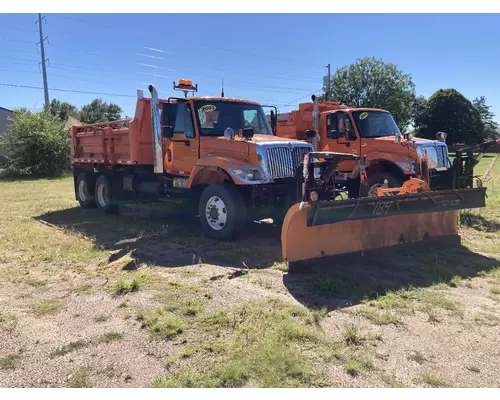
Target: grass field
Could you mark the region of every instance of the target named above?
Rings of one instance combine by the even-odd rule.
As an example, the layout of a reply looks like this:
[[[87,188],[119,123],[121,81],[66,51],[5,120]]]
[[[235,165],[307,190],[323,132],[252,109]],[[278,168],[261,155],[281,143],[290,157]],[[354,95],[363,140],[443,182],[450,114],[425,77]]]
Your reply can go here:
[[[132,210],[126,215],[111,216],[79,208],[74,198],[72,179],[0,181],[0,387],[444,387],[498,387],[500,315],[500,160],[495,166],[488,188],[487,208],[461,214],[462,245],[449,248],[422,246],[377,253],[354,261],[340,257],[334,262],[315,266],[307,273],[289,275],[280,259],[280,229],[256,224],[245,238],[233,243],[219,243],[203,238],[196,221],[182,215],[163,217],[139,215]],[[485,156],[476,172],[484,171],[493,158]]]

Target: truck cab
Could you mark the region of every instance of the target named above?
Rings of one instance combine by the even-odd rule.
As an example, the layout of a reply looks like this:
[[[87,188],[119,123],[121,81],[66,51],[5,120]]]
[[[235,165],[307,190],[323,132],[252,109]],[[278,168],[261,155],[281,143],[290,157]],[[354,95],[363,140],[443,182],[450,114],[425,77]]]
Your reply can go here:
[[[400,187],[403,182],[416,174],[416,163],[419,157],[427,157],[431,174],[437,175],[451,168],[447,146],[442,136],[440,140],[431,140],[416,138],[401,133],[391,113],[383,109],[350,107],[333,102],[318,103],[313,97],[313,103],[304,103],[299,105],[299,110],[292,112],[277,122],[277,136],[310,141],[317,150],[352,154],[364,160],[368,184],[363,195],[375,196],[377,188],[385,184],[391,187]],[[339,183],[346,182],[355,169],[357,161],[343,161],[339,166],[336,179]]]

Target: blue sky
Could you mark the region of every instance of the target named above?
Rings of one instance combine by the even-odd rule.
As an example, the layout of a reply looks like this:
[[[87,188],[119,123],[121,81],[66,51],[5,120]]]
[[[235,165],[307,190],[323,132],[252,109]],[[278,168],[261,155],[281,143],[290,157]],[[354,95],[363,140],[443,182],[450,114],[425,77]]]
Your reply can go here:
[[[81,106],[96,97],[119,104],[127,115],[134,116],[136,88],[146,88],[149,83],[155,84],[163,98],[173,94],[172,81],[181,78],[191,79],[198,84],[200,95],[220,95],[221,77],[224,76],[226,96],[247,98],[271,105],[278,105],[282,111],[288,111],[322,87],[322,78],[326,73],[326,65],[330,62],[333,74],[336,68],[354,62],[358,57],[373,56],[398,65],[403,71],[412,75],[418,93],[427,97],[440,88],[455,88],[471,99],[484,95],[500,121],[500,80],[497,73],[500,60],[500,15],[362,14],[60,14],[47,14],[43,30],[49,41],[46,47],[46,56],[50,61],[48,68],[48,86],[66,92],[50,91],[49,96]],[[43,87],[36,44],[39,40],[35,24],[38,14],[0,14],[0,84]],[[43,90],[0,86],[0,106],[7,108],[20,107],[43,108]],[[104,93],[100,95],[80,93],[76,91]]]

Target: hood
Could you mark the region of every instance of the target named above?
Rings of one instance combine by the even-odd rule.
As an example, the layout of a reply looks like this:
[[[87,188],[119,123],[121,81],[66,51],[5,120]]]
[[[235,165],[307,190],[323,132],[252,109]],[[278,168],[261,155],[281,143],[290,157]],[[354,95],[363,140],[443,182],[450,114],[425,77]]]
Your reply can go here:
[[[426,139],[424,138],[419,138],[415,137],[410,141],[417,143],[425,144],[425,143],[429,144],[436,143],[442,143],[435,140]],[[372,140],[385,142],[390,141],[394,142],[396,138],[393,134],[392,136],[388,136],[382,137],[372,138]],[[408,141],[402,138],[400,142],[404,143]]]
[[[252,137],[252,139],[248,141],[251,143],[260,144],[260,143],[267,144],[271,144],[271,143],[275,144],[298,143],[302,143],[305,145],[303,146],[308,146],[308,143],[300,140],[293,139],[281,137],[270,135],[257,134]]]
[[[244,141],[237,139],[232,142],[221,136],[215,137],[205,137],[201,142],[200,150],[201,156],[212,155],[224,156],[258,165],[257,151],[258,147],[270,145],[272,146],[279,145],[288,146],[289,144],[295,147],[313,147],[308,143],[304,141],[277,137],[269,135],[262,135],[254,135],[252,139],[247,141]]]

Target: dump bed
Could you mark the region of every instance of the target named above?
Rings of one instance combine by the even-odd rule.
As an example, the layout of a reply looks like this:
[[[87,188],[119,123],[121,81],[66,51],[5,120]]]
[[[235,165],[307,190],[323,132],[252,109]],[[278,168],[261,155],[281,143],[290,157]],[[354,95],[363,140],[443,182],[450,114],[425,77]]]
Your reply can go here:
[[[278,118],[277,126],[277,135],[281,137],[303,140],[305,140],[305,131],[313,128],[313,114],[314,104],[311,102],[299,104],[299,109],[291,112],[287,114],[287,118],[282,119]],[[320,113],[338,109],[348,109],[349,107],[341,105],[335,102],[318,103],[318,110]]]
[[[153,165],[152,133],[150,107],[150,98],[142,98],[137,100],[136,111],[133,119],[74,126],[72,125],[70,142],[72,163],[149,165]]]

